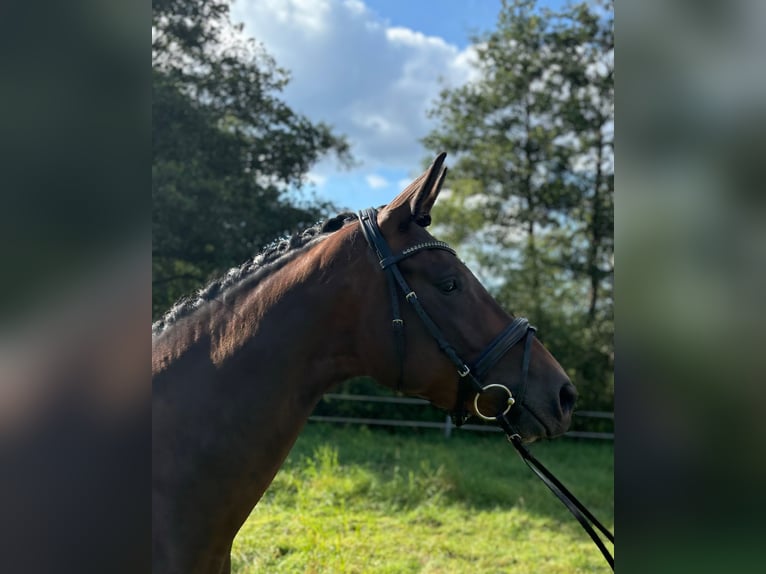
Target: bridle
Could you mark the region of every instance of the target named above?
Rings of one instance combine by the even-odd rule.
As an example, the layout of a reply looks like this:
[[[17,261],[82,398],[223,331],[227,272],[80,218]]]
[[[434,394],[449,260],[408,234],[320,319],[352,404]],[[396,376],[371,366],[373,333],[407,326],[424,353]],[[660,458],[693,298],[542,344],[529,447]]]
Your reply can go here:
[[[471,393],[475,393],[473,401],[475,411],[480,418],[497,423],[505,432],[508,438],[526,464],[565,505],[585,529],[614,570],[614,560],[602,541],[591,525],[595,526],[614,544],[614,537],[568,490],[565,486],[524,447],[520,434],[508,419],[507,415],[514,404],[523,405],[531,356],[531,349],[536,331],[525,318],[517,317],[487,345],[476,360],[471,364],[463,360],[422,306],[415,291],[411,289],[398,267],[398,263],[425,250],[444,250],[456,256],[456,252],[447,244],[437,240],[422,242],[408,247],[397,254],[392,253],[377,223],[377,209],[369,208],[359,211],[358,216],[365,239],[378,256],[381,269],[385,272],[393,316],[392,323],[399,366],[398,389],[402,385],[405,355],[404,332],[404,321],[401,315],[399,289],[436,342],[439,348],[455,366],[458,374],[458,388],[456,401],[451,413],[455,426],[461,426],[470,415],[465,406]],[[513,347],[524,340],[524,350],[521,366],[521,386],[516,398],[506,385],[494,384],[483,385],[482,381],[502,357]],[[481,413],[478,402],[480,395],[492,388],[498,388],[509,394],[505,408],[496,415]]]
[[[378,256],[381,269],[386,273],[393,317],[392,323],[399,366],[398,388],[402,385],[404,358],[404,321],[401,315],[398,289],[401,291],[441,350],[455,366],[458,374],[458,389],[456,402],[451,413],[456,426],[461,426],[470,415],[464,406],[471,392],[475,393],[474,404],[477,414],[485,420],[494,421],[496,417],[483,414],[478,408],[478,396],[490,388],[501,388],[508,394],[507,406],[503,413],[507,414],[513,404],[522,400],[526,389],[526,383],[535,329],[525,318],[515,318],[484,350],[472,365],[463,360],[422,306],[415,291],[411,289],[398,266],[399,262],[425,250],[444,250],[456,256],[455,251],[446,243],[439,241],[427,241],[408,247],[396,255],[392,253],[377,224],[377,210],[371,208],[360,211],[358,215],[364,235],[368,243]],[[481,381],[495,365],[511,348],[523,339],[525,344],[522,366],[521,388],[518,399],[514,398],[510,390],[502,385],[483,385]]]

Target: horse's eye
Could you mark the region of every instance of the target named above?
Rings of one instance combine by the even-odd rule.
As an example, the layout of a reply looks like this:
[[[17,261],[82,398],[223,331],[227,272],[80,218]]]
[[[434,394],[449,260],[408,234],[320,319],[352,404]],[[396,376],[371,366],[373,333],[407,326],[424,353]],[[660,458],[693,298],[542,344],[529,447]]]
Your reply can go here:
[[[440,282],[439,287],[443,292],[447,293],[452,292],[458,289],[458,284],[456,279],[450,279]]]

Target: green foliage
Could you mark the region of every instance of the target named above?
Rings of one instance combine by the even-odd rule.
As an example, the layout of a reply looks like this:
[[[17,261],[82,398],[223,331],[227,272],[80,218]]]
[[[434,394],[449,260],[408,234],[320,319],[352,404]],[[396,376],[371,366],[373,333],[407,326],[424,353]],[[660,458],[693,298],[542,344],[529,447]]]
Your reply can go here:
[[[229,20],[229,3],[224,0],[194,0],[190,3],[167,0],[153,2],[152,121],[153,263],[153,316],[165,310],[175,299],[206,282],[210,277],[249,258],[268,242],[313,223],[330,207],[315,200],[296,203],[293,191],[300,188],[307,170],[321,157],[333,151],[343,163],[349,161],[348,144],[325,124],[313,122],[290,109],[278,96],[288,81],[288,76],[260,46],[243,38]]]
[[[534,0],[503,1],[496,29],[475,39],[481,77],[465,86],[443,91],[431,113],[440,123],[423,141],[431,150],[452,152],[453,164],[447,192],[435,209],[439,235],[461,245],[461,251],[487,281],[500,302],[517,314],[529,316],[550,349],[568,371],[581,392],[579,408],[612,410],[613,386],[613,3],[572,5],[559,12],[538,9]]]
[[[232,548],[233,572],[396,572],[540,572],[565,573],[610,571],[597,550],[565,508],[525,466],[501,436],[477,436],[459,432],[445,440],[438,432],[390,434],[358,427],[341,428],[311,423],[299,439],[269,490],[241,529]],[[611,444],[562,440],[532,446],[533,450],[608,527],[613,527],[613,448]]]

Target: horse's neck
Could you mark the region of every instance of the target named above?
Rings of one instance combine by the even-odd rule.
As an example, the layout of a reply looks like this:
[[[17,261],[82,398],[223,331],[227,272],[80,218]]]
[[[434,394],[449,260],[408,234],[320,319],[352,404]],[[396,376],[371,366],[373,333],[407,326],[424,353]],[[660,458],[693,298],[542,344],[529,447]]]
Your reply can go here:
[[[243,368],[250,374],[277,378],[283,383],[277,386],[281,392],[288,391],[319,397],[334,383],[354,374],[356,367],[353,355],[355,346],[354,332],[358,320],[348,302],[355,298],[344,292],[351,289],[347,274],[332,272],[332,266],[319,266],[317,254],[306,253],[287,266],[249,290],[245,290],[229,305],[230,311],[220,316],[224,319],[214,327],[211,339],[211,360],[223,370]],[[260,393],[266,391],[271,385],[264,382],[258,385]]]
[[[286,268],[226,300],[231,310],[211,310],[211,315],[186,331],[185,337],[170,354],[176,359],[155,377],[154,425],[154,461],[156,482],[176,483],[199,512],[209,517],[212,527],[236,530],[273,479],[321,395],[333,384],[359,373],[358,359],[354,355],[357,318],[343,290],[349,288],[345,275],[320,266],[306,257],[299,257]],[[208,320],[217,312],[219,320]]]

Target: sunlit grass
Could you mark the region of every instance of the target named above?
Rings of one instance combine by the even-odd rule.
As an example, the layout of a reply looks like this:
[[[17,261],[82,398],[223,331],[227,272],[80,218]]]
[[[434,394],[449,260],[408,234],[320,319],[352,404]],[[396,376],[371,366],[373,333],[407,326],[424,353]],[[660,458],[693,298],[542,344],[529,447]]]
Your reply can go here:
[[[480,436],[458,433],[448,440],[437,433],[398,432],[312,424],[307,427],[271,487],[238,534],[232,553],[233,572],[348,573],[492,573],[497,572],[566,573],[610,571],[597,549],[564,507],[526,467],[509,444],[498,435]],[[613,525],[613,447],[610,443],[563,440],[533,445],[534,452],[610,529]]]

